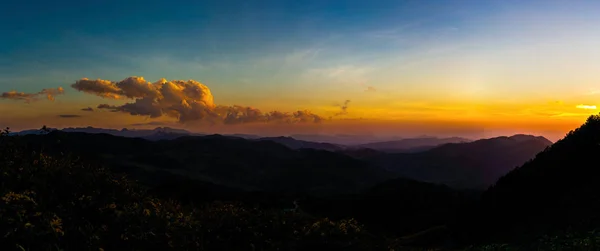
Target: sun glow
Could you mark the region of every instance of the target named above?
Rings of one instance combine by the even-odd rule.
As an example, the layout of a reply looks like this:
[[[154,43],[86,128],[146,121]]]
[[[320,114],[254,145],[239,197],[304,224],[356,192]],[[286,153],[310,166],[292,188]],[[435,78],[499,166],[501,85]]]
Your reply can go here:
[[[597,107],[594,105],[585,105],[581,104],[583,105],[577,105],[576,108],[581,109],[595,110]]]

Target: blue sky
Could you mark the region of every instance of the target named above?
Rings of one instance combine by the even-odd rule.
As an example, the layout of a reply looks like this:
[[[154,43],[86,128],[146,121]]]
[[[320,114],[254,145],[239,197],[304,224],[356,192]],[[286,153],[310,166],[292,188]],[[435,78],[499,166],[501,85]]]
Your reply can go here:
[[[0,43],[2,86],[32,91],[46,85],[54,85],[84,77],[118,80],[131,75],[142,75],[149,79],[166,78],[195,78],[230,85],[243,85],[245,79],[251,79],[261,85],[280,85],[293,84],[288,77],[310,68],[334,68],[338,66],[359,66],[379,61],[389,55],[407,52],[437,35],[472,26],[468,21],[479,16],[484,16],[498,6],[493,4],[472,4],[465,1],[459,4],[450,4],[446,1],[328,1],[15,1],[4,5],[0,21],[5,37]],[[45,78],[46,84],[34,81]]]
[[[595,105],[600,91],[598,72],[600,59],[600,3],[595,1],[339,1],[310,0],[306,1],[135,1],[14,1],[2,4],[0,11],[0,91],[37,92],[44,88],[64,87],[67,92],[60,100],[95,106],[99,102],[112,102],[78,92],[68,86],[82,78],[118,81],[130,76],[142,76],[149,81],[161,79],[195,79],[207,85],[215,96],[215,103],[227,105],[239,104],[255,106],[264,109],[308,109],[330,116],[338,112],[339,104],[345,100],[353,100],[347,116],[354,118],[403,119],[452,117],[463,121],[504,119],[511,120],[514,116],[551,122],[549,116],[571,116],[582,121],[591,111],[577,111],[576,105]],[[562,104],[566,107],[549,107],[548,103]],[[16,105],[3,101],[0,106]]]

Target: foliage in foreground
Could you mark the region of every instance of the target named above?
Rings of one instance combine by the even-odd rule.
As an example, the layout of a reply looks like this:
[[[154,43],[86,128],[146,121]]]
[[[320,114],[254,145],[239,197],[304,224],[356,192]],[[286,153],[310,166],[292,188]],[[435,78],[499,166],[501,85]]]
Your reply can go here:
[[[600,232],[595,231],[584,233],[579,233],[575,232],[558,235],[546,235],[537,241],[532,243],[519,245],[513,244],[514,245],[504,244],[494,244],[471,247],[465,250],[468,251],[527,251],[531,250],[548,251],[589,251],[600,250]]]
[[[302,250],[315,248],[333,250],[372,250],[377,248],[380,241],[367,234],[355,220],[331,221],[327,219],[317,219],[298,213],[249,208],[239,204],[217,202],[194,208],[187,207],[173,200],[163,200],[152,196],[124,176],[117,175],[102,167],[87,163],[66,155],[60,156],[50,156],[22,147],[11,137],[0,137],[0,249],[5,250],[172,250]]]

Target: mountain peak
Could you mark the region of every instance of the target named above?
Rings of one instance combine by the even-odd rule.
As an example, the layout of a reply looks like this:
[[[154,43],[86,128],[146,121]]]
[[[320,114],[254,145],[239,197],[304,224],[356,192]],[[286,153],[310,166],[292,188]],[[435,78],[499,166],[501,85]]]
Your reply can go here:
[[[538,136],[526,134],[516,134],[507,138],[520,141],[531,140],[539,140],[551,142],[551,141],[542,136]]]

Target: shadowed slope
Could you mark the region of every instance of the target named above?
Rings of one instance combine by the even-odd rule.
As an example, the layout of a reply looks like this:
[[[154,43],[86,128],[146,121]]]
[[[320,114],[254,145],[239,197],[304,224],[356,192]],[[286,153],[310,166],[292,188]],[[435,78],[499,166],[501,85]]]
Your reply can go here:
[[[395,172],[404,177],[430,182],[447,184],[454,187],[484,189],[490,185],[507,172],[529,160],[552,143],[545,138],[526,135],[517,135],[510,137],[501,137],[479,140],[467,143],[446,144],[424,152],[408,154],[409,153],[371,155],[365,159],[388,170]]]
[[[600,167],[597,160],[600,155],[600,116],[595,115],[588,118],[587,122],[579,128],[573,131],[544,151],[538,154],[535,159],[512,171],[502,178],[483,195],[483,203],[480,212],[479,227],[486,230],[486,235],[496,237],[500,239],[531,239],[547,233],[560,232],[569,229],[578,231],[588,230],[600,227]]]

